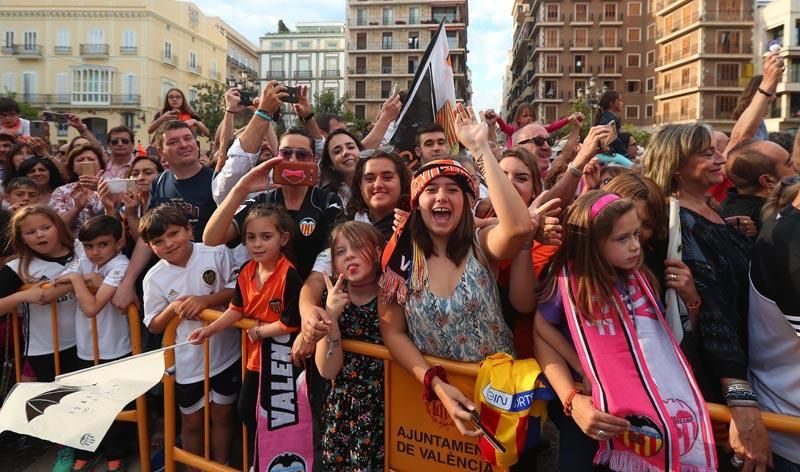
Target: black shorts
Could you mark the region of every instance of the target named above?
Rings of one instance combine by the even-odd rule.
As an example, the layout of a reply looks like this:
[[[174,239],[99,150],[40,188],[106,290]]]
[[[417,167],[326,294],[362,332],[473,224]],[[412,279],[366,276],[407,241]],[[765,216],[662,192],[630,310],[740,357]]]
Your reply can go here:
[[[238,360],[226,369],[210,378],[210,403],[222,405],[226,405],[235,403],[241,386],[241,360]],[[178,403],[181,413],[189,415],[202,409],[204,405],[204,381],[199,381],[189,384],[180,384],[176,382],[175,387],[175,391]]]

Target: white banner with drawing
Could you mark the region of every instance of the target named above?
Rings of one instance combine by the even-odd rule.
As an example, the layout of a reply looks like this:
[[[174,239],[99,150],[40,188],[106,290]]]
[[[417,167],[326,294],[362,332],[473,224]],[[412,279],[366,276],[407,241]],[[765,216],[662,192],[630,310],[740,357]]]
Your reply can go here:
[[[0,409],[0,432],[7,430],[44,439],[59,444],[92,452],[96,450],[118,413],[128,404],[160,382],[164,373],[164,357],[161,349],[60,376],[53,382],[46,383],[34,382],[18,383],[11,391]]]

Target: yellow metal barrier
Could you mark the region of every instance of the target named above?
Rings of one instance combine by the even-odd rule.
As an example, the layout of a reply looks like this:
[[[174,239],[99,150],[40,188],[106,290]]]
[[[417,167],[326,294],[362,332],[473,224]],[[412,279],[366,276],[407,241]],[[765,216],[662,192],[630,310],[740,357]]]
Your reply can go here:
[[[475,440],[461,436],[440,403],[426,404],[421,401],[422,385],[393,360],[387,348],[381,345],[343,339],[342,344],[346,351],[383,360],[385,381],[385,446],[386,470],[400,472],[424,470],[451,471],[473,470],[478,471],[497,471],[502,470],[483,463]],[[237,472],[236,470],[210,460],[208,436],[208,408],[206,408],[206,438],[204,458],[176,447],[174,377],[165,375],[164,380],[165,410],[165,460],[166,472],[175,472],[177,462],[203,470],[218,472]],[[447,372],[450,383],[461,389],[467,397],[472,397],[479,364],[455,362],[430,356],[424,356],[431,365],[442,365]],[[772,431],[800,435],[800,417],[761,412],[762,419],[767,429]],[[708,408],[713,422],[730,423],[730,411],[726,406],[709,403]],[[164,346],[174,345],[176,328],[180,321],[176,317],[168,326],[164,334]],[[255,321],[245,318],[233,326],[243,330],[243,359],[246,359],[245,330],[255,325]],[[243,472],[249,471],[246,432],[243,426]],[[222,315],[220,311],[204,310],[200,318],[211,323]],[[174,366],[174,352],[170,350],[165,353],[167,368]],[[206,353],[204,362],[206,369],[206,384],[205,397],[208,398],[208,358]]]
[[[235,472],[237,470],[211,460],[210,435],[210,411],[208,402],[210,386],[209,381],[209,363],[208,340],[204,344],[204,452],[202,457],[176,446],[177,431],[176,422],[175,376],[165,373],[163,378],[164,394],[164,442],[165,472],[176,472],[176,462],[202,470],[217,472]],[[242,378],[245,374],[247,354],[246,330],[256,325],[255,320],[244,318],[231,326],[241,329],[242,343]],[[163,346],[175,345],[176,331],[181,320],[176,316],[167,326],[163,334]],[[247,444],[247,429],[243,424],[241,433],[242,449],[242,471],[249,472],[249,454]],[[221,317],[222,313],[214,310],[204,310],[201,314],[201,318],[207,323],[212,322]],[[165,366],[168,371],[175,367],[175,358],[174,349],[165,351]]]
[[[140,396],[135,400],[136,408],[132,410],[124,410],[117,415],[116,420],[136,423],[139,449],[140,472],[150,472],[150,455],[147,412],[145,396]],[[10,315],[12,320],[11,324],[15,361],[16,382],[22,382],[23,359],[22,350],[21,330],[18,313],[15,309]],[[127,311],[127,316],[129,325],[132,354],[136,355],[142,353],[141,330],[141,318],[135,305],[131,305]],[[51,323],[53,334],[53,344],[55,371],[57,376],[61,374],[58,334],[58,317],[57,302],[51,302]],[[98,343],[98,336],[96,318],[92,318],[93,361],[96,366],[100,363]],[[26,285],[23,289],[29,288]]]

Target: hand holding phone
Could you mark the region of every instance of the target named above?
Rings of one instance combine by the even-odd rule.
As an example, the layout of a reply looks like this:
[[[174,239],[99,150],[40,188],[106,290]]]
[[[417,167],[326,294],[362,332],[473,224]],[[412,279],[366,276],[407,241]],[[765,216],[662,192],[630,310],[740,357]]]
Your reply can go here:
[[[502,453],[506,453],[506,448],[502,444],[488,429],[480,420],[479,413],[475,410],[468,410],[466,406],[462,404],[459,404],[464,410],[469,411],[472,423],[481,430],[483,436],[489,443],[493,447],[498,451]]]
[[[238,90],[240,98],[240,105],[246,107],[252,106],[253,102],[253,99],[257,96],[256,92],[247,91],[239,89],[241,90]]]
[[[47,122],[52,122],[60,124],[68,124],[69,120],[68,116],[65,114],[47,111],[43,111],[41,114],[41,120]]]
[[[97,164],[92,161],[79,162],[79,176],[86,176],[95,177],[97,173]]]
[[[603,141],[603,148],[609,148],[612,143],[617,139],[617,131],[615,121],[612,121],[605,125],[608,129],[609,133]]]
[[[286,103],[299,103],[299,96],[297,87],[284,86],[288,95],[287,97],[282,98],[282,101]]]

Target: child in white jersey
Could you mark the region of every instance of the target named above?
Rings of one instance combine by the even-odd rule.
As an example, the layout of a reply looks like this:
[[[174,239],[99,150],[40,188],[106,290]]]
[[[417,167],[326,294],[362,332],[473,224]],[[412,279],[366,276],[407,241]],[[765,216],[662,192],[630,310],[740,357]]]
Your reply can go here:
[[[126,271],[129,261],[120,251],[124,245],[122,222],[112,217],[103,215],[89,219],[81,227],[77,236],[83,247],[78,256],[66,269],[67,273],[56,280],[57,284],[71,284],[79,304],[75,320],[78,362],[80,369],[94,365],[94,355],[92,329],[92,319],[96,320],[98,340],[98,360],[102,363],[128,356],[131,352],[130,332],[127,315],[109,303]],[[114,422],[98,448],[99,456],[86,451],[77,451],[73,472],[90,471],[102,456],[107,462],[107,472],[115,472],[124,470],[123,460],[129,452],[130,438],[133,432],[131,423]],[[96,280],[93,284],[97,293],[93,293],[83,278],[96,276]]]
[[[71,285],[52,286],[52,281],[62,274],[66,265],[73,261],[75,256],[75,242],[72,234],[55,211],[43,205],[33,204],[18,209],[11,219],[9,235],[16,257],[0,269],[0,313],[9,313],[15,308],[22,317],[25,341],[24,353],[38,381],[43,382],[53,381],[55,375],[72,371],[77,368],[75,321],[77,305],[71,291]],[[74,460],[73,448],[64,447],[59,449],[53,472],[67,472],[71,470]],[[53,330],[50,304],[53,300],[57,302],[58,323],[58,347],[54,346]],[[56,372],[55,353],[57,349],[60,363],[60,371]],[[25,290],[21,290],[25,285],[30,286]]]
[[[144,322],[152,333],[161,333],[176,315],[182,320],[177,329],[176,342],[184,342],[192,331],[203,326],[198,316],[205,309],[226,306],[232,297],[237,271],[226,246],[211,247],[192,242],[192,229],[183,213],[178,208],[162,205],[148,211],[140,221],[140,236],[161,260],[149,270],[144,279]],[[239,362],[241,355],[240,336],[237,330],[227,328],[209,341],[209,360],[212,454],[214,462],[228,463],[235,403],[241,382],[241,370]],[[201,455],[203,451],[203,350],[203,346],[183,346],[175,350],[176,368],[176,395],[182,416],[182,445],[187,451]]]

